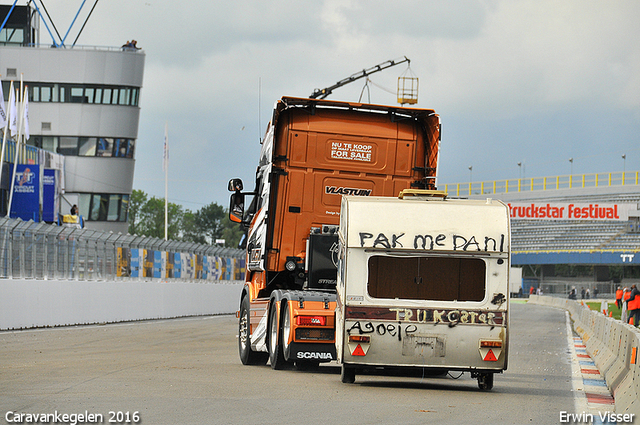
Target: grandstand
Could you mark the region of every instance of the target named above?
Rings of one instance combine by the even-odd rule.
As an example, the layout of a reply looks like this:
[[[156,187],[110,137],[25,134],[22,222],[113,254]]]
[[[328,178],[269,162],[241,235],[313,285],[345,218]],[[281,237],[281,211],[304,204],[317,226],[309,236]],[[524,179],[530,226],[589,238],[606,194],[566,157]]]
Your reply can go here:
[[[541,288],[545,293],[566,294],[572,286],[589,288],[592,294],[597,289],[600,294],[613,294],[618,285],[629,286],[633,283],[640,283],[640,191],[639,172],[620,172],[522,179],[488,182],[473,182],[458,184],[447,184],[444,189],[453,197],[480,199],[488,197],[499,199],[509,204],[511,208],[512,244],[512,266],[523,267],[523,292],[528,293],[530,287]]]

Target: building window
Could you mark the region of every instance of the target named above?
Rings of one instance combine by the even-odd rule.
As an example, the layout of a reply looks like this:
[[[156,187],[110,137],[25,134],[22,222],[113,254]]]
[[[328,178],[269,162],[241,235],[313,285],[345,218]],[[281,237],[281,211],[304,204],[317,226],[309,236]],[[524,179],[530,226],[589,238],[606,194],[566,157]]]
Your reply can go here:
[[[93,87],[89,87],[85,88],[85,98],[87,101],[87,103],[96,103],[95,100],[94,94],[96,89]]]
[[[110,195],[107,213],[107,221],[118,221],[119,215],[119,211],[121,203],[121,199],[122,195]]]
[[[59,137],[59,144],[58,153],[68,156],[78,156],[78,137]]]
[[[102,104],[111,104],[112,94],[113,89],[109,88],[104,88],[103,91]]]
[[[85,98],[83,92],[83,88],[81,87],[71,87],[71,88],[70,92],[71,96],[69,100],[72,103],[88,103]]]
[[[79,137],[78,140],[78,156],[96,156],[96,138]]]
[[[92,156],[109,157],[134,158],[135,142],[133,139],[120,138],[74,137],[54,136],[38,136],[31,136],[27,143],[29,145],[53,152],[68,156]]]
[[[78,202],[80,213],[86,221],[98,221],[127,222],[129,199],[129,194],[80,194]]]
[[[129,195],[122,195],[120,209],[119,218],[118,216],[118,221],[123,222],[127,222],[128,215],[129,201]]]
[[[41,141],[41,145],[40,147],[45,150],[47,150],[51,152],[57,152],[58,150],[58,139],[59,138],[55,137],[42,136],[41,138],[40,136]]]
[[[21,45],[23,44],[25,39],[24,34],[24,28],[3,28],[0,34],[0,43],[6,45],[10,45],[14,44]]]
[[[102,100],[103,88],[99,87],[98,86],[95,90],[95,103],[97,104],[101,104],[102,102]]]
[[[138,106],[140,89],[135,87],[105,86],[107,85],[85,85],[58,83],[26,82],[30,102],[50,102],[73,103],[96,104],[111,105],[134,106]],[[7,102],[9,94],[10,81],[2,81],[4,97]]]
[[[90,208],[91,200],[91,195],[87,194],[81,194],[78,198],[78,204],[79,214],[82,215],[85,220],[88,220]]]
[[[118,157],[133,158],[134,146],[134,140],[128,139],[119,138],[115,139],[114,146],[114,156]]]
[[[96,156],[107,157],[113,156],[112,155],[114,142],[113,144],[113,138],[102,138],[102,137],[98,139],[98,146],[96,154]]]

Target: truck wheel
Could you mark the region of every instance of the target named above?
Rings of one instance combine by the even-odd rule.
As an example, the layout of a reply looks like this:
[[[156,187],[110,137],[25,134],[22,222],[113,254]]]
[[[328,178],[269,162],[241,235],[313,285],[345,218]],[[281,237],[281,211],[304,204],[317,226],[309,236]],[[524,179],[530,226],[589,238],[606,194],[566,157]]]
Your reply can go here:
[[[283,302],[281,307],[282,313],[281,318],[282,316],[281,337],[283,355],[286,357],[289,351],[289,345],[291,330],[291,324],[290,317],[288,309],[288,303]],[[286,360],[291,360],[290,358]]]
[[[249,300],[246,295],[242,300],[241,304],[239,324],[238,339],[239,353],[241,361],[244,365],[265,365],[268,358],[268,353],[252,351],[251,347],[249,321]]]
[[[343,364],[341,368],[341,382],[344,383],[353,384],[355,381],[355,377],[356,373],[354,368],[347,366]]]
[[[488,391],[492,389],[493,387],[493,382],[494,374],[492,373],[482,373],[478,375],[478,385],[480,389],[484,391]]]
[[[277,307],[275,303],[273,303],[270,310],[269,327],[269,357],[272,368],[278,370],[284,368],[285,362],[281,340],[281,332],[279,332],[280,323],[277,312]]]

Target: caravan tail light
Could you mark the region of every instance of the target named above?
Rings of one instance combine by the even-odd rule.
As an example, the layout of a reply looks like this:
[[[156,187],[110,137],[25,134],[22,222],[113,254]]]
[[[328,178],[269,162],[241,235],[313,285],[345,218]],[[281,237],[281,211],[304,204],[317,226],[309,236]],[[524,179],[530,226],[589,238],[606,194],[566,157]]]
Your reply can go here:
[[[480,347],[483,348],[501,348],[502,346],[502,341],[500,340],[481,340],[480,343]]]
[[[370,336],[366,335],[349,335],[349,342],[354,343],[370,343]]]
[[[296,325],[301,326],[326,326],[326,316],[296,316]]]

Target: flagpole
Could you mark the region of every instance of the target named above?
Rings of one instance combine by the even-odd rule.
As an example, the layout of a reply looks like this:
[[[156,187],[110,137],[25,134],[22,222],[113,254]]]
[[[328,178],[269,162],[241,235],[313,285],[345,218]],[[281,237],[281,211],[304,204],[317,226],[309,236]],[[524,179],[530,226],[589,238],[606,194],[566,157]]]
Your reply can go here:
[[[14,139],[17,134],[17,118],[16,103],[15,90],[13,85],[13,81],[11,81],[9,97],[8,106],[9,111],[8,115],[9,127],[9,131]],[[17,143],[14,142],[14,164],[15,162],[17,149]],[[13,189],[13,180],[10,184],[10,190],[9,195],[10,199]],[[11,207],[7,206],[6,216],[8,217],[10,214],[10,208]],[[15,163],[14,165],[14,174],[12,178],[15,179]]]
[[[164,239],[167,240],[168,238],[168,125],[169,124],[165,123],[165,134],[164,143],[163,162],[163,166],[165,174],[165,228]]]
[[[6,109],[4,109],[4,96],[2,92],[2,88],[0,84],[0,102],[3,102],[0,106],[4,115],[5,122],[3,136],[2,146],[2,150],[0,154],[0,185],[1,187],[2,172],[4,161],[6,146],[7,134],[9,130],[9,123],[10,119],[8,115],[9,107]],[[13,90],[13,81],[11,81],[10,88],[10,94]],[[12,96],[9,96],[9,104]]]
[[[12,176],[7,213],[7,216],[10,216],[13,195],[15,183],[15,179],[20,153],[22,135],[22,131],[24,110],[24,101],[20,105],[20,113],[18,113],[18,136],[16,140],[15,152],[14,157],[14,166]],[[20,94],[22,99],[23,94]],[[22,81],[21,86],[22,88]]]

